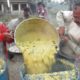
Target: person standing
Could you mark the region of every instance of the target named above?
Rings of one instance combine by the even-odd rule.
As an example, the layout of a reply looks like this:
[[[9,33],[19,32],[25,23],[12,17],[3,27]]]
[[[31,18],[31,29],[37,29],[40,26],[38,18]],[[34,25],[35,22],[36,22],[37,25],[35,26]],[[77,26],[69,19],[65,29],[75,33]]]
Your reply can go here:
[[[77,58],[80,57],[80,2],[77,3],[76,1],[73,8],[73,11],[60,11],[58,12],[56,17],[58,25],[59,25],[58,30],[61,40],[60,47],[60,53],[59,54],[68,58],[69,59],[75,59],[77,56]]]
[[[31,11],[29,5],[27,3],[27,8],[26,6],[23,10],[23,16],[21,16],[18,18],[12,19],[7,25],[9,29],[10,29],[13,34],[14,34],[15,30],[19,23],[23,21],[24,20],[29,18],[31,14]],[[15,47],[18,51],[19,53],[18,47],[17,49],[16,45],[14,41],[11,45],[7,45],[8,47],[8,51],[11,47],[11,49],[15,49]],[[14,52],[13,51],[11,55],[11,51],[8,52],[10,52],[9,57],[10,60],[12,60],[14,56],[13,52],[14,54],[15,52],[15,50],[13,50]]]
[[[0,54],[4,59],[6,56],[6,60],[8,57],[7,50],[6,43],[10,44],[11,43],[15,40],[13,40],[13,36],[14,35],[10,34],[10,31],[4,23],[0,22]]]
[[[47,16],[47,11],[44,4],[41,2],[40,1],[37,5],[37,13],[40,18],[45,18],[46,20]]]

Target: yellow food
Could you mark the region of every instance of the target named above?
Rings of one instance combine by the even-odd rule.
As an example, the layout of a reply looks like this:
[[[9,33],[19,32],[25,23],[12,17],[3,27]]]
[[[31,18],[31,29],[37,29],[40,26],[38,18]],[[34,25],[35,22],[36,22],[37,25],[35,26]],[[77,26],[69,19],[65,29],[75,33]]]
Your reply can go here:
[[[19,45],[23,54],[24,59],[24,63],[26,67],[27,72],[31,74],[34,73],[42,73],[49,72],[51,69],[52,65],[55,61],[55,56],[56,52],[55,45],[53,45],[53,43],[49,41],[40,41],[30,42],[28,41],[24,44],[25,43],[21,44],[19,42],[18,46]]]
[[[29,79],[32,80],[40,80],[38,79],[43,80],[67,80],[74,79],[76,76],[75,70],[72,70],[68,71],[63,71],[51,73],[38,74],[34,74],[30,75],[29,73]],[[26,75],[28,75],[27,73]]]

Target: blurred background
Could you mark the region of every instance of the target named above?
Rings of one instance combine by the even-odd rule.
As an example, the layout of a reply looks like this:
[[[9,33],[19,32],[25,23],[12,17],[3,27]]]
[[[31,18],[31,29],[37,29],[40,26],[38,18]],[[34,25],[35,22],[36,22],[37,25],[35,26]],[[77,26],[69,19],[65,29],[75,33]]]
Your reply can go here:
[[[74,5],[75,1],[80,1],[78,0],[0,0],[0,22],[3,22],[7,24],[9,22],[13,19],[17,20],[15,19],[17,18],[21,18],[19,17],[23,16],[23,10],[27,5],[28,7],[28,3],[29,4],[32,15],[33,16],[35,16],[37,12],[36,9],[38,1],[39,2],[41,2],[45,4],[45,8],[46,8],[48,14],[48,18],[49,22],[53,24],[53,25],[57,27],[56,18],[56,13],[60,10],[72,10],[72,8]],[[9,74],[10,80],[20,80],[19,70],[20,64],[21,66],[23,62],[23,58],[21,54],[17,54],[13,53],[14,55],[13,60],[15,61],[11,62],[13,61],[9,61],[8,66],[9,70]],[[11,24],[13,25],[12,22]]]
[[[38,2],[43,2],[44,3],[49,14],[48,15],[50,19],[50,20],[53,24],[53,20],[56,21],[55,20],[55,14],[56,14],[58,10],[72,10],[72,5],[73,7],[74,3],[76,0],[0,0],[0,21],[4,21],[5,22],[10,21],[10,19],[12,19],[16,17],[21,16],[23,12],[23,8],[27,6],[27,4],[30,4],[30,7],[32,11],[32,13],[36,15],[36,6]],[[52,17],[53,19],[52,21]],[[78,1],[80,0],[77,0]]]

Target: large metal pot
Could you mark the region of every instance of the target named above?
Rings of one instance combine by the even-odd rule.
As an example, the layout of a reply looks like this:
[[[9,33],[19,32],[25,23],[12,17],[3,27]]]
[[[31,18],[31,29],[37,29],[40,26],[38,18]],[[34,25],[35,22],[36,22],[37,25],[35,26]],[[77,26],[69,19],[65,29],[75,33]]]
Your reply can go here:
[[[37,33],[40,32],[42,32],[42,36],[43,34],[49,38],[47,39],[51,39],[55,41],[57,47],[59,44],[59,36],[57,32],[55,27],[52,25],[46,20],[39,18],[31,18],[26,20],[25,20],[20,23],[17,27],[15,33],[15,41],[16,45],[18,41],[19,42],[20,41],[20,42],[24,41],[26,41],[22,39],[22,36],[28,34],[26,33],[30,33],[30,31],[37,31]],[[34,39],[33,37],[32,40]],[[21,41],[19,40],[23,40]],[[26,38],[26,40],[27,40],[27,39]],[[19,46],[18,45],[18,47],[19,47]]]
[[[49,72],[51,69],[50,65],[51,67],[52,63],[56,62],[55,61],[55,58],[54,60],[52,59],[56,57],[52,55],[55,55],[56,53],[55,51],[54,53],[54,48],[53,50],[54,46],[56,50],[56,46],[57,48],[59,44],[59,37],[57,32],[54,26],[52,25],[46,20],[39,18],[31,18],[26,20],[25,20],[20,23],[17,27],[15,33],[15,41],[16,45],[20,48],[23,54],[24,60],[25,66],[26,64],[27,72],[30,73],[42,73]],[[50,58],[53,58],[49,60],[47,59],[50,59],[46,57],[50,56]],[[39,61],[39,57],[41,61],[39,65],[38,59]],[[42,53],[41,51],[44,47],[44,51]],[[53,49],[51,46],[51,45],[53,45]],[[35,68],[32,69],[31,66]],[[37,57],[35,60],[35,56]],[[22,48],[27,47],[24,49]],[[31,44],[30,45],[30,46],[27,45]],[[36,49],[34,48],[35,46],[36,48]],[[50,47],[51,49],[51,50],[49,49]],[[31,50],[35,49],[34,50],[34,51]],[[44,55],[44,56],[41,55],[45,54]],[[32,51],[27,51],[30,50]],[[34,54],[37,53],[36,55]],[[44,70],[43,68],[44,65]],[[46,46],[46,50],[45,48]],[[30,56],[29,54],[30,52]],[[50,62],[51,60],[51,64]],[[36,64],[35,62],[36,62],[37,62]],[[34,62],[35,64],[34,66]],[[35,67],[36,65],[36,69]],[[38,68],[40,69],[37,69]]]

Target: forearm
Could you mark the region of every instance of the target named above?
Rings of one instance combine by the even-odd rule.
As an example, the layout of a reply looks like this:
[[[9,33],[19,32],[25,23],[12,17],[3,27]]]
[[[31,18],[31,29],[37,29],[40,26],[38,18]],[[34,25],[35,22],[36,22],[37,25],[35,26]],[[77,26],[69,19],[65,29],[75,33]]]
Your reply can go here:
[[[10,38],[6,41],[8,44],[9,44],[15,41],[13,40],[15,39]]]
[[[57,29],[60,37],[62,38],[65,32],[64,20],[62,11],[59,11],[56,16],[57,23],[58,25]]]
[[[75,53],[76,54],[80,54],[80,48],[77,44],[70,40],[68,40],[69,45],[71,48]]]

